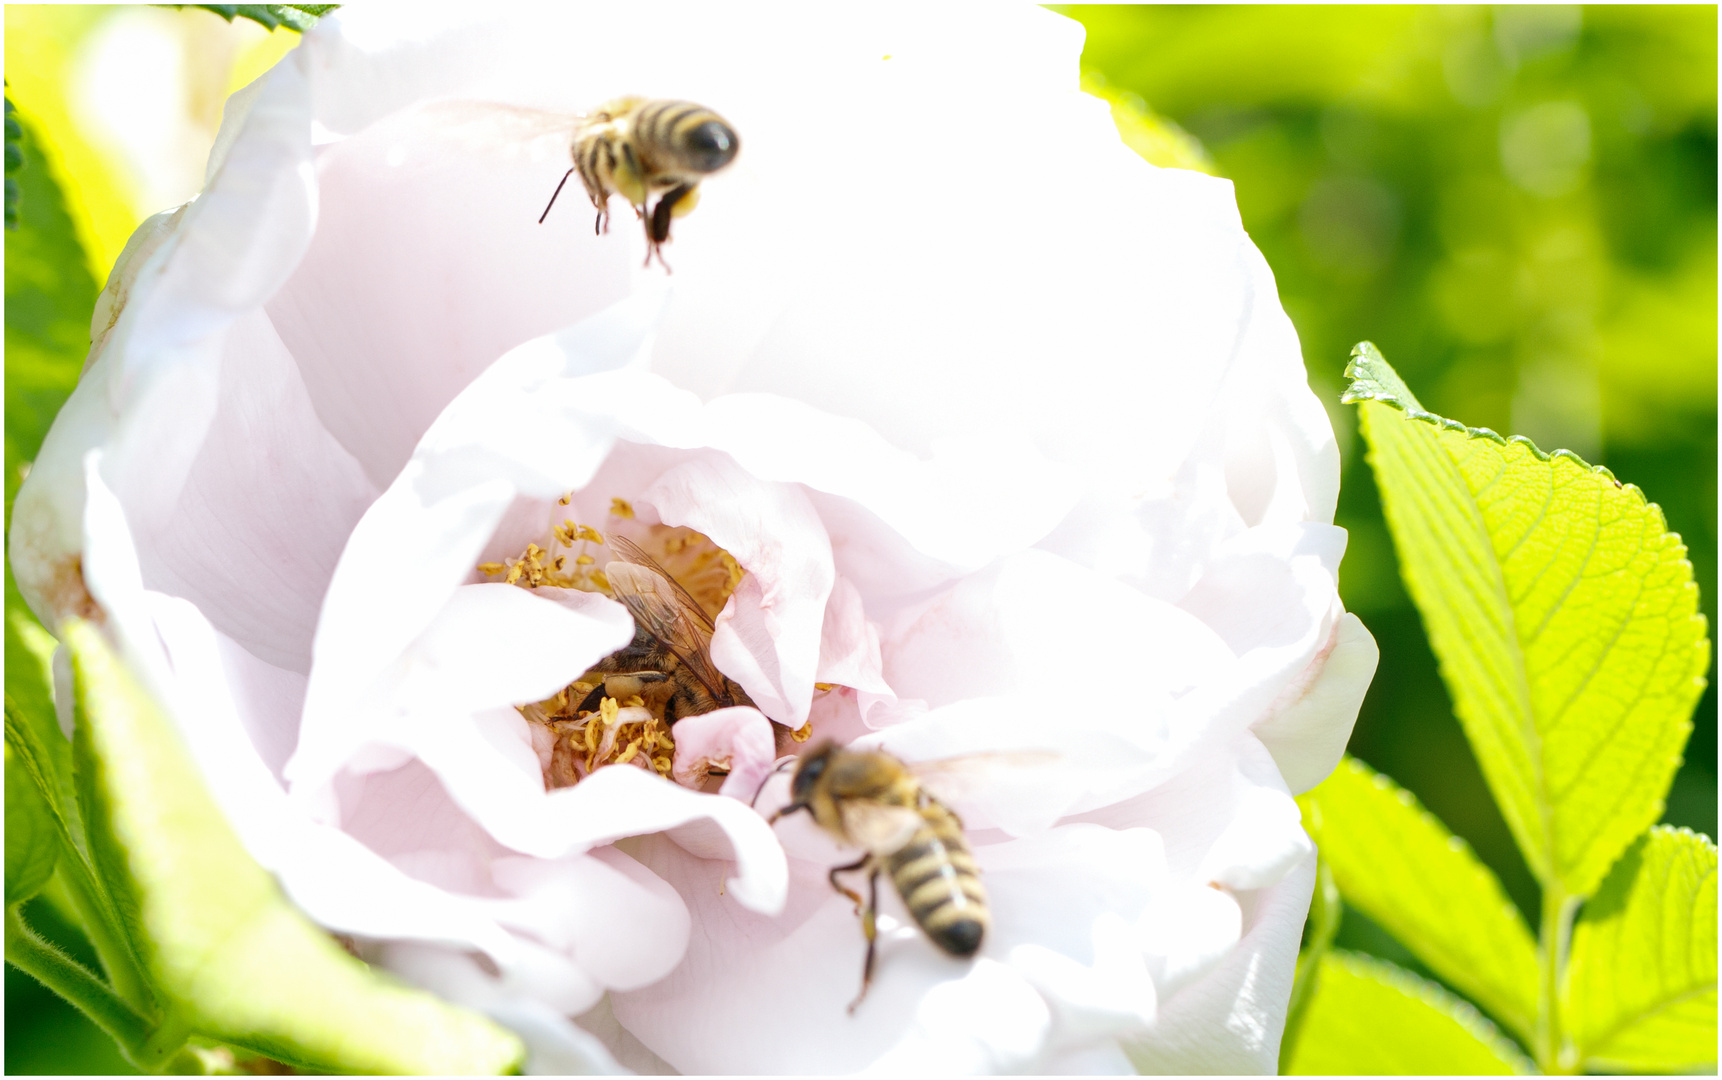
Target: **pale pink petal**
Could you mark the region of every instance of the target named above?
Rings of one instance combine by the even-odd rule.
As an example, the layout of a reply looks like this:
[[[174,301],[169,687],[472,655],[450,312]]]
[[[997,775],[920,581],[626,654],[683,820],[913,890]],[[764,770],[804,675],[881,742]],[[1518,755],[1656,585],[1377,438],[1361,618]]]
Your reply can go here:
[[[1232,893],[1207,883],[1171,880],[1137,920],[1138,945],[1149,955],[1149,966],[1161,996],[1168,997],[1214,970],[1238,943],[1243,932],[1243,914],[1238,900]]]
[[[500,859],[491,865],[495,882],[513,898],[486,905],[502,924],[526,933],[545,945],[568,954],[581,969],[609,989],[630,990],[659,980],[681,960],[690,936],[689,912],[675,891],[636,861],[610,846],[585,854],[555,861],[520,857]],[[584,1012],[588,1005],[569,1011]]]
[[[580,676],[592,663],[628,643],[633,635],[633,621],[622,606],[602,596],[559,590],[561,602],[502,583],[462,585],[405,654],[400,687],[391,700],[407,715],[419,710],[465,712],[548,698]]]
[[[1141,791],[1165,776],[1152,738],[1138,738],[1114,725],[1109,702],[1079,709],[1060,710],[1032,697],[973,698],[906,718],[854,741],[855,749],[881,749],[911,764],[950,762],[949,768],[924,774],[927,788],[958,810],[969,828],[998,828],[1013,836],[1027,836],[1049,828],[1060,818],[1110,804]]]
[[[1266,749],[1254,738],[1246,735],[1238,748],[1237,769],[1233,779],[1233,819],[1211,845],[1194,875],[1199,881],[1212,882],[1237,891],[1260,889],[1274,884],[1314,853],[1314,846],[1301,827],[1301,813]]]
[[[517,722],[518,737],[511,744],[488,736],[483,727],[460,715],[429,715],[408,744],[413,754],[438,776],[455,803],[482,826],[486,833],[515,851],[552,859],[635,835],[662,831],[704,821],[715,827],[717,850],[735,866],[727,887],[737,900],[758,910],[773,911],[782,905],[785,875],[783,852],[763,819],[749,807],[733,799],[689,791],[644,770],[627,766],[599,769],[574,787],[545,792],[540,784],[526,783],[520,773],[531,750],[524,719]]]
[[[308,673],[319,606],[349,532],[379,491],[325,430],[312,410],[294,363],[261,313],[253,311],[236,318],[223,334],[219,397],[213,419],[177,500],[169,506],[141,507],[133,514],[148,586],[193,600],[216,626],[267,663]]]
[[[775,758],[775,741],[770,723],[758,710],[740,706],[682,718],[674,728],[676,744],[672,776],[677,782],[692,788],[698,788],[713,767],[728,771],[720,791],[723,795],[749,802],[772,769]]]
[[[542,140],[513,155],[462,140],[461,121],[437,105],[405,111],[318,151],[321,227],[290,281],[270,299],[266,310],[303,370],[312,400],[329,428],[381,488],[403,467],[419,438],[455,396],[502,354],[522,343],[592,315],[627,295],[629,257],[615,245],[601,244],[577,204],[541,229],[535,219],[568,156],[565,138]]]
[[[285,770],[291,782],[313,791],[323,786],[354,746],[369,737],[354,728],[353,712],[374,696],[374,686],[383,673],[433,621],[459,583],[469,576],[480,547],[514,494],[505,480],[491,480],[427,504],[413,483],[419,477],[411,472],[404,474],[371,506],[350,538],[326,595],[313,648],[313,666],[298,749]]]
[[[894,1076],[921,1069],[937,1075],[1029,1072],[1052,1031],[1053,1018],[1048,1004],[1021,970],[983,957],[960,979],[933,986],[920,995],[913,1025],[902,1040],[863,1070],[868,1074]]]
[[[884,681],[882,670],[882,651],[877,627],[868,619],[861,595],[852,582],[840,576],[835,580],[825,611],[821,634],[819,665],[816,677],[819,682],[843,686],[880,695],[892,695],[891,689]]]
[[[797,486],[759,481],[722,456],[704,456],[686,462],[661,475],[640,497],[654,506],[665,523],[693,528],[730,553],[747,572],[719,617],[711,643],[712,660],[727,674],[738,681],[766,716],[795,729],[805,722],[818,666],[824,610],[835,576],[825,530],[805,495]]]
[[[366,952],[367,958],[403,978],[460,1005],[477,1010],[510,1027],[526,1043],[528,1054],[524,1070],[528,1075],[614,1075],[626,1072],[596,1037],[581,1028],[540,997],[484,970],[470,955],[434,945],[399,941],[379,943]]]
[[[883,646],[885,679],[900,696],[921,698],[936,706],[967,697],[1001,694],[1077,695],[1099,675],[1086,660],[1072,664],[1071,658],[1089,656],[1097,635],[1104,634],[1106,655],[1129,658],[1132,693],[1108,705],[1139,722],[1144,736],[1160,724],[1161,705],[1227,670],[1232,655],[1214,632],[1189,614],[1060,557],[1033,549],[1006,558],[987,570],[971,575],[886,631]]]
[[[832,1072],[863,1068],[887,1053],[932,1053],[941,1061],[1000,1052],[1000,1063],[1032,1068],[1054,1016],[1078,1039],[1102,1023],[1119,1033],[1139,1028],[1153,1001],[1139,980],[1140,963],[1096,954],[1135,934],[1113,934],[1119,920],[1132,925],[1147,908],[1160,863],[1154,834],[1077,825],[1006,844],[978,846],[995,922],[978,962],[971,966],[942,956],[910,921],[886,881],[882,881],[879,960],[869,997],[852,1016],[845,1009],[858,987],[863,941],[853,906],[830,890],[824,870],[845,860],[840,853],[819,861],[793,859],[790,899],[781,917],[768,921],[727,908],[704,864],[665,840],[644,841],[635,850],[644,863],[678,889],[698,925],[726,926],[665,979],[636,992],[611,995],[616,1017],[657,1055],[685,1072]],[[984,997],[1025,1006],[1043,1020],[995,1046],[987,1009],[976,1006],[969,1021],[949,1027],[931,1021],[980,983]],[[1101,984],[1133,986],[1133,998],[1110,1012],[1091,993]],[[748,1017],[791,1014],[798,1018],[792,1026],[758,1027]],[[1029,961],[1022,971],[1015,967],[1016,950],[1030,944]],[[1047,960],[1046,950],[1066,958],[1070,964]]]
[[[1352,728],[1377,666],[1380,653],[1371,634],[1356,616],[1347,612],[1339,618],[1328,646],[1306,670],[1305,677],[1287,690],[1273,712],[1253,730],[1273,756],[1292,794],[1299,794],[1316,786],[1337,766],[1351,735]]]
[[[1252,897],[1242,940],[1208,976],[1161,1000],[1157,1023],[1148,1036],[1128,1042],[1125,1048],[1139,1071],[1150,1074],[1227,1073],[1274,1074],[1295,965],[1315,873],[1313,857],[1274,886]]]

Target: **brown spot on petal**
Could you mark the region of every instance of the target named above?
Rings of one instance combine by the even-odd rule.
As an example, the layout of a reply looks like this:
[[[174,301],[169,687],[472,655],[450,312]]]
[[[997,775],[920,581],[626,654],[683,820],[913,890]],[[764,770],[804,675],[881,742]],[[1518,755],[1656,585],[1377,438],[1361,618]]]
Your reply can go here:
[[[81,554],[72,554],[54,563],[48,577],[39,594],[55,624],[67,618],[78,618],[100,625],[105,624],[105,614],[89,592],[82,575]]]

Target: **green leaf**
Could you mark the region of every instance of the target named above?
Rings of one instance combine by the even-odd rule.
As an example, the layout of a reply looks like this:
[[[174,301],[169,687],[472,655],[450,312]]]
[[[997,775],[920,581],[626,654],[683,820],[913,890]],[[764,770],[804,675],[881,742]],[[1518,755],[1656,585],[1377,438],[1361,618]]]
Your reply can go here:
[[[1213,160],[1201,142],[1174,122],[1150,109],[1141,97],[1132,93],[1113,89],[1098,72],[1084,71],[1081,82],[1081,90],[1107,102],[1115,125],[1123,142],[1140,156],[1155,166],[1193,170],[1213,175],[1217,173]]]
[[[251,20],[272,31],[280,27],[285,27],[296,32],[303,32],[315,24],[321,16],[341,5],[331,4],[318,5],[304,4],[263,5],[169,5],[175,7],[190,7],[208,11],[220,15],[230,23],[236,16]]]
[[[1536,941],[1496,877],[1463,842],[1387,777],[1348,756],[1327,780],[1299,798],[1305,824],[1345,899],[1391,933],[1433,971],[1524,1038],[1531,1036],[1537,1013],[1538,975]]]
[[[7,961],[32,976],[65,999],[77,1005],[83,1013],[128,1052],[148,1044],[151,1032],[149,1022],[133,1010],[98,978],[56,946],[25,925],[20,908],[9,908],[6,914],[5,940]]]
[[[23,167],[23,152],[20,144],[22,129],[15,116],[15,109],[8,96],[4,102],[4,167],[5,179],[4,222],[7,229],[15,229],[18,222],[18,207],[20,187],[12,175]]]
[[[70,746],[59,728],[52,696],[52,658],[57,643],[35,620],[18,595],[8,569],[6,575],[5,646],[5,695],[9,724],[22,724],[30,732],[29,745],[20,750],[29,756],[27,776],[39,773],[41,792],[55,815],[75,817]],[[81,835],[81,827],[68,824],[67,833]]]
[[[1532,1063],[1472,1006],[1435,985],[1389,963],[1354,953],[1334,950],[1322,961],[1316,994],[1307,1014],[1287,1073],[1306,1075],[1328,1074],[1499,1075],[1533,1072]]]
[[[249,858],[205,788],[173,725],[132,677],[95,627],[69,619],[62,629],[73,660],[78,725],[74,744],[93,848],[104,879],[134,921],[148,971],[167,1000],[168,1023],[298,1066],[336,1072],[439,1073],[511,1071],[520,1065],[524,1051],[516,1037],[478,1016],[372,972],[297,913],[267,873]]]
[[[90,343],[90,323],[98,290],[65,202],[28,123],[21,123],[24,168],[14,175],[22,189],[18,227],[5,233],[5,513],[9,528],[11,504],[29,462],[33,460],[52,421],[76,383]]]
[[[1671,1071],[1714,1070],[1717,1059],[1717,847],[1705,837],[1686,830],[1657,826],[1630,848],[1587,904],[1575,928],[1565,991],[1572,1035],[1587,1069],[1609,1071]]]
[[[41,793],[8,744],[5,751],[5,904],[9,908],[33,896],[44,886],[52,875],[59,857],[60,840],[51,811]]]
[[[1690,714],[1703,688],[1710,648],[1685,547],[1639,490],[1563,451],[1546,456],[1528,441],[1466,426],[1426,413],[1374,346],[1363,342],[1353,352],[1346,402],[1361,402],[1361,422],[1410,593],[1420,610],[1460,720],[1509,827],[1544,889],[1565,896],[1588,896],[1628,844],[1658,819],[1690,728]]]
[[[52,658],[56,643],[26,609],[7,570],[5,648],[6,681],[5,714],[9,798],[14,778],[33,786],[58,842],[57,864],[79,923],[88,936],[117,992],[135,1008],[149,1011],[155,999],[143,975],[137,949],[115,900],[99,883],[76,794],[72,749],[58,727],[50,691]]]
[[[1306,926],[1307,942],[1298,955],[1278,1058],[1280,1071],[1284,1072],[1294,1055],[1303,1020],[1317,989],[1320,965],[1330,950],[1337,934],[1343,913],[1343,903],[1329,864],[1325,859],[1318,858],[1316,882]]]

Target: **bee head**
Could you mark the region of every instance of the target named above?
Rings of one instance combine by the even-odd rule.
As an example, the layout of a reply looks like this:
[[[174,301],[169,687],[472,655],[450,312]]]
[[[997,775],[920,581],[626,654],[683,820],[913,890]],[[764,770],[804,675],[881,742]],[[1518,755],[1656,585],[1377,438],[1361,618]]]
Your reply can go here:
[[[774,813],[769,820],[774,823],[777,819],[799,811],[811,809],[811,801],[820,778],[824,773],[832,756],[839,748],[835,742],[826,741],[819,744],[799,760],[791,784],[791,801]]]
[[[724,122],[714,118],[699,124],[684,135],[683,149],[689,164],[702,172],[715,172],[731,162],[739,149],[739,140],[734,130]]]

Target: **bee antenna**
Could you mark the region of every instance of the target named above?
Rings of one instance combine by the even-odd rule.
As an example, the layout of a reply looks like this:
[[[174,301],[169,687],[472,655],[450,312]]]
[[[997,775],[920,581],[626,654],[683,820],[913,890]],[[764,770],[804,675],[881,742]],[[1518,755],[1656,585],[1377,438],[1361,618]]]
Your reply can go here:
[[[777,763],[773,770],[764,777],[758,786],[754,795],[750,801],[750,806],[755,806],[759,797],[763,792],[764,787],[787,766],[796,763],[799,759],[793,756],[789,756]],[[781,816],[781,810],[777,816]]]
[[[544,212],[538,220],[539,225],[543,223],[555,201],[570,175],[575,171],[575,167],[571,166],[557,186],[550,201],[547,205]]]

